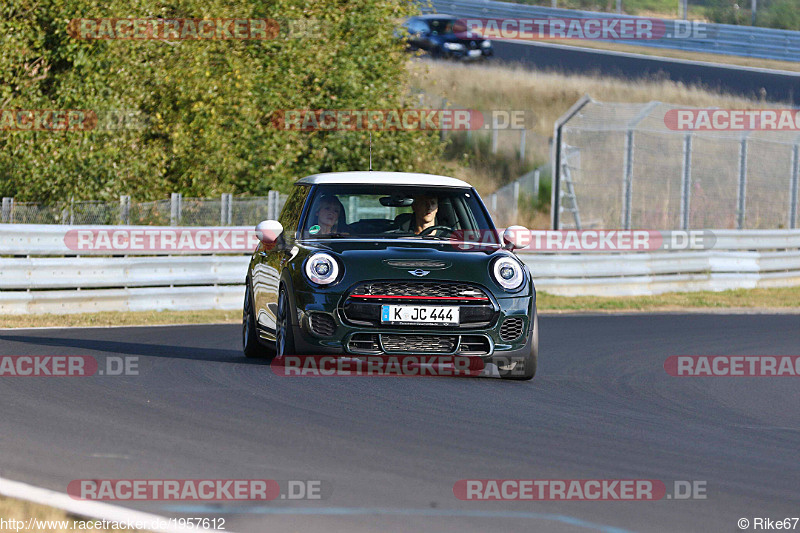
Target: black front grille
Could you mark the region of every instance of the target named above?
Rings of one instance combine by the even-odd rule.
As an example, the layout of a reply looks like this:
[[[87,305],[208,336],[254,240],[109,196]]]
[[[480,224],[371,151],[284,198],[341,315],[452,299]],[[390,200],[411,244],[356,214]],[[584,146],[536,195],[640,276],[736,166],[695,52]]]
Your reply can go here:
[[[435,336],[431,335],[382,334],[380,336],[381,344],[386,352],[405,352],[414,353],[418,352],[427,353],[450,353],[454,351],[458,342],[458,336],[444,335]]]
[[[489,301],[488,295],[480,288],[469,284],[441,282],[412,282],[394,281],[392,282],[373,282],[361,284],[351,292],[351,296],[356,297],[360,295],[365,296],[408,297],[433,298],[456,298],[468,300],[478,298],[483,299],[478,301]]]
[[[441,269],[450,265],[444,261],[430,260],[415,260],[412,259],[408,260],[385,260],[385,263],[392,267],[416,269],[419,268],[426,269],[424,268]]]
[[[328,337],[333,336],[336,330],[336,323],[331,315],[323,313],[311,313],[309,316],[309,321],[312,331],[319,335]]]
[[[381,322],[381,305],[389,303],[403,305],[412,305],[416,304],[450,306],[459,306],[460,310],[459,324],[455,328],[489,327],[497,318],[497,310],[486,291],[478,286],[460,282],[409,281],[377,281],[362,283],[352,289],[342,305],[342,315],[345,320],[355,325],[388,328],[401,327]],[[436,324],[421,324],[422,327],[436,326]]]
[[[503,323],[500,330],[500,336],[503,341],[512,341],[518,339],[521,335],[524,328],[524,322],[522,318],[516,317],[507,318]]]

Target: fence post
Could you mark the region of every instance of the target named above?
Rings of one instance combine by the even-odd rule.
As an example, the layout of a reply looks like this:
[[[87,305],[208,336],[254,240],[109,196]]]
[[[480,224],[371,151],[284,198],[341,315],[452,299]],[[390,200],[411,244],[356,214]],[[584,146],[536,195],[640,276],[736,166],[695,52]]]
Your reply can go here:
[[[623,229],[627,230],[631,229],[632,188],[633,148],[633,130],[629,129],[625,135],[625,157],[623,169],[623,199],[621,224]]]
[[[278,217],[277,212],[278,203],[279,199],[278,195],[279,195],[278,191],[270,190],[268,193],[268,203],[267,218],[270,220],[277,220]]]
[[[553,136],[550,142],[551,154],[552,187],[551,194],[551,228],[557,230],[561,228],[560,214],[561,192],[561,167],[563,163],[562,158],[562,142],[563,138],[562,131],[563,126],[577,114],[591,101],[591,97],[586,94],[577,102],[563,115],[557,119],[554,125],[554,131]]]
[[[526,156],[525,151],[526,153],[526,129],[520,129],[520,162],[524,163]]]
[[[635,129],[640,122],[645,119],[656,106],[661,104],[657,101],[652,101],[644,106],[633,119],[629,121],[625,139],[625,156],[623,172],[623,188],[622,225],[624,230],[630,230],[632,222],[632,178],[634,159],[634,133]]]
[[[0,220],[3,223],[13,223],[13,203],[14,201],[13,197],[2,197],[2,217]]]
[[[691,168],[692,146],[692,134],[686,134],[684,138],[682,170],[681,195],[680,209],[681,229],[685,230],[689,229],[691,193]]]
[[[122,225],[130,225],[130,195],[120,195],[120,221]]]
[[[220,221],[220,225],[224,226],[232,224],[232,193],[223,193],[221,196]]]
[[[171,193],[170,214],[170,226],[176,226],[180,225],[181,221],[182,212],[182,193]]]
[[[440,140],[443,141],[446,139],[446,129],[443,124],[440,120],[439,129],[440,127]],[[447,108],[448,106],[448,100],[445,98],[443,98],[441,104],[441,109],[443,110]]]
[[[533,193],[534,191],[534,203],[538,203],[540,184],[540,170],[538,167],[534,172]]]
[[[740,142],[739,165],[739,178],[738,189],[737,212],[737,229],[741,230],[744,226],[746,203],[747,162],[747,155],[748,149],[747,138],[747,134],[745,134]]]
[[[497,154],[498,136],[498,128],[497,117],[493,115],[492,126],[491,149],[492,154]]]
[[[794,230],[797,226],[798,191],[800,176],[800,145],[796,144],[793,147],[792,170],[790,192],[790,213],[789,228]]]

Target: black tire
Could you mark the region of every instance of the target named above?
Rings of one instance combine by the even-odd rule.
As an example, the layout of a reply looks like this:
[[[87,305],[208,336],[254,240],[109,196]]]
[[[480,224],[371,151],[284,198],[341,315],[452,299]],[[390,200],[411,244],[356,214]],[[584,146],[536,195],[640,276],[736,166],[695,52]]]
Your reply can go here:
[[[276,357],[281,358],[287,355],[296,355],[293,333],[293,329],[290,319],[293,313],[292,305],[288,298],[285,287],[281,285],[279,293],[278,304],[278,310],[276,320]]]
[[[253,306],[252,291],[251,285],[249,279],[246,281],[244,302],[243,309],[243,324],[242,328],[243,340],[243,351],[246,358],[271,358],[274,354],[267,348],[261,344],[256,324]]]
[[[539,331],[538,324],[538,311],[535,309],[532,325],[532,331],[526,346],[527,354],[521,358],[512,358],[511,361],[517,363],[513,370],[498,370],[502,379],[526,381],[531,379],[535,376],[538,362],[538,335]]]

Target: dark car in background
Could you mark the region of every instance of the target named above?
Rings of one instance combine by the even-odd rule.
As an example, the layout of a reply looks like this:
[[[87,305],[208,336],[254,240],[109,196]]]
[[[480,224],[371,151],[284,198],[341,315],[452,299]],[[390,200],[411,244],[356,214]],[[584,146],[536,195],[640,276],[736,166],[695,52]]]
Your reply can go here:
[[[402,25],[408,34],[403,36],[407,39],[409,50],[413,51],[422,50],[437,58],[469,59],[476,60],[487,58],[493,56],[493,49],[491,41],[474,32],[467,32],[467,29],[457,17],[453,16],[436,14],[411,17]]]
[[[535,290],[530,270],[512,251],[526,230],[518,226],[507,229],[501,240],[475,188],[455,178],[422,174],[383,172],[346,172],[314,175],[296,181],[278,221],[264,221],[257,226],[260,243],[251,259],[247,275],[243,319],[244,353],[249,357],[319,354],[368,355],[435,354],[478,358],[496,365],[502,378],[531,379],[535,374],[538,350],[538,326]]]

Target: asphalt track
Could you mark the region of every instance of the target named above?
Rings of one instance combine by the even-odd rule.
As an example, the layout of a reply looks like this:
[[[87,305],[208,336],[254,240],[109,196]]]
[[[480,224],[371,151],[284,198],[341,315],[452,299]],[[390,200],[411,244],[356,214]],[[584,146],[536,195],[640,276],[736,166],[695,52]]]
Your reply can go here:
[[[176,479],[321,479],[330,489],[325,500],[208,506],[155,502],[124,505],[159,514],[226,517],[226,529],[240,532],[325,531],[554,531],[737,531],[738,518],[768,517],[773,519],[800,516],[800,390],[798,378],[679,378],[666,375],[663,365],[667,356],[693,354],[800,355],[800,317],[791,315],[662,315],[616,316],[541,316],[540,370],[533,382],[509,382],[488,378],[289,378],[276,376],[268,365],[241,357],[238,325],[36,330],[0,330],[0,355],[47,355],[138,356],[139,376],[0,378],[0,476],[63,492],[70,480],[91,478]],[[708,499],[625,502],[469,502],[453,497],[454,482],[471,478],[576,479],[660,479],[671,489],[673,480],[706,481]]]
[[[502,61],[518,63],[540,69],[571,73],[590,74],[594,73],[625,78],[657,78],[704,86],[710,89],[757,99],[764,98],[769,101],[800,104],[800,73],[734,66],[724,64],[682,60],[639,54],[613,52],[547,43],[524,43],[496,41],[494,45],[496,58]]]

